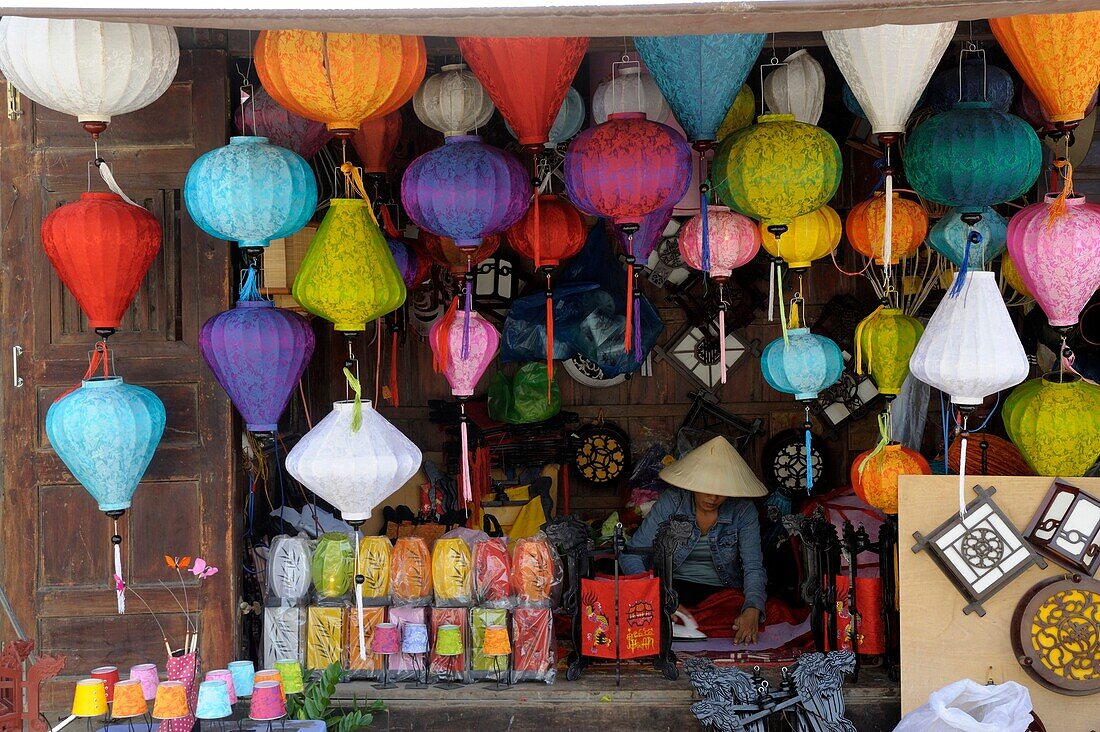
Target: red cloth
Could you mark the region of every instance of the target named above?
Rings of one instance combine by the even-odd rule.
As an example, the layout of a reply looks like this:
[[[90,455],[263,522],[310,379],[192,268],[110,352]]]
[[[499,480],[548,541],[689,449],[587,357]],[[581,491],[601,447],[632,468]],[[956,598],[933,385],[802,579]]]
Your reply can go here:
[[[885,632],[882,610],[883,599],[881,578],[876,577],[856,577],[856,601],[860,619],[857,627],[859,635],[859,652],[863,654],[885,654]],[[837,644],[830,644],[829,650],[835,650],[837,645],[846,650],[852,650],[851,635],[851,616],[848,599],[849,579],[846,575],[838,575],[836,579],[837,611]]]
[[[643,573],[619,578],[619,597],[618,618],[615,617],[615,579],[600,574],[595,580],[581,579],[582,614],[581,619],[582,641],[581,653],[586,656],[615,659],[616,655],[615,642],[618,635],[621,641],[620,658],[630,659],[655,655],[660,649],[660,624],[658,614],[660,606],[660,581],[649,573]]]
[[[686,607],[698,624],[701,631],[711,638],[720,638],[733,637],[732,623],[740,613],[744,602],[744,594],[740,589],[728,588],[715,593],[695,607]],[[808,609],[791,608],[777,598],[767,598],[765,606],[766,624],[786,623],[799,624],[810,614]]]

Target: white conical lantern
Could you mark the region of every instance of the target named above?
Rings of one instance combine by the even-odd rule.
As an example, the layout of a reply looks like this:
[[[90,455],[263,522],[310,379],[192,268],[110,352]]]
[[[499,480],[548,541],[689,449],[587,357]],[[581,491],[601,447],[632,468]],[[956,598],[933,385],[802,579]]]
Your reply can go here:
[[[491,118],[495,108],[488,94],[472,72],[463,64],[449,64],[441,67],[441,72],[426,78],[413,97],[413,106],[415,114],[425,125],[442,133],[447,137],[467,134],[484,126]]]
[[[179,48],[175,30],[170,26],[7,16],[0,19],[0,69],[9,82],[35,102],[54,110],[74,116],[93,134],[101,132],[114,116],[143,108],[155,101],[166,91],[176,74],[179,57]]]
[[[784,66],[780,66],[765,77],[763,84],[763,94],[768,109],[774,113],[793,114],[798,121],[813,125],[817,124],[822,114],[825,91],[825,77],[822,66],[804,49],[795,52],[784,60]]]
[[[332,411],[301,438],[286,457],[286,470],[299,482],[340,511],[343,519],[353,524],[368,519],[373,509],[414,476],[423,461],[421,451],[402,433],[374,410],[370,401],[362,401],[362,422],[357,430],[352,428],[355,409],[354,401],[334,402]]]
[[[671,110],[651,75],[641,71],[639,66],[625,66],[614,71],[612,77],[600,83],[592,98],[592,112],[595,123],[600,124],[606,122],[609,114],[615,113],[644,112],[648,120],[663,124],[671,114]]]
[[[987,396],[1018,384],[1028,377],[1029,367],[1026,355],[1003,300],[992,271],[970,271],[958,297],[946,294],[933,314],[910,360],[911,374],[921,381],[949,395],[953,403],[964,408],[980,405]]]
[[[885,24],[873,27],[823,31],[825,41],[850,88],[870,121],[875,134],[901,133],[954,34],[957,21],[940,23],[908,25]]]

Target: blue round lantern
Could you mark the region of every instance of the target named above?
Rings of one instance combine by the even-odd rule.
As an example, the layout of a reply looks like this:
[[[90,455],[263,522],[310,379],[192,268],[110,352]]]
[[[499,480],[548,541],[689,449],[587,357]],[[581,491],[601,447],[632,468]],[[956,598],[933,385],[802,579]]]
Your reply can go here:
[[[1014,199],[1026,193],[1036,181],[1042,164],[1042,149],[1038,137],[1025,121],[1011,114],[992,109],[988,102],[962,102],[952,109],[933,116],[916,128],[904,148],[905,173],[913,189],[924,198],[945,206],[954,207],[969,218],[988,207]]]
[[[839,346],[829,338],[812,333],[807,327],[788,330],[786,342],[782,336],[766,346],[761,356],[761,369],[766,382],[775,390],[794,395],[797,400],[815,400],[820,392],[837,382],[843,370],[844,360]]]
[[[316,209],[318,193],[316,179],[308,163],[292,151],[270,144],[265,136],[236,136],[230,138],[230,144],[202,155],[190,168],[184,184],[184,202],[193,220],[203,231],[216,238],[235,241],[243,248],[267,248],[271,240],[288,236],[300,230],[310,219]]]
[[[544,147],[553,148],[572,139],[581,129],[586,118],[586,109],[582,96],[575,88],[569,87],[549,133],[549,139]],[[505,121],[505,125],[512,137],[519,138],[509,124]]]
[[[962,213],[956,209],[949,209],[946,213],[929,231],[928,242],[932,249],[946,258],[959,268],[975,266],[982,268],[1006,250],[1007,221],[992,208],[985,207],[980,210],[981,219],[971,227],[962,219]],[[975,241],[972,234],[976,232],[980,237]]]
[[[992,109],[1007,112],[1013,100],[1015,88],[1011,76],[1003,69],[997,66],[986,64],[982,59],[967,59],[962,62],[960,79],[960,66],[951,67],[936,74],[929,84],[925,93],[925,101],[936,114],[955,107],[959,102],[975,102],[986,101],[990,103]]]

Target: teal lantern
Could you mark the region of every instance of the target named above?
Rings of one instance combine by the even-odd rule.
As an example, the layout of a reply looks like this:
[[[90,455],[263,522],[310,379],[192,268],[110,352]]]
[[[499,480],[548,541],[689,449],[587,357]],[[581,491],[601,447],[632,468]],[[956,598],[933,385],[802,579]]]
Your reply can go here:
[[[963,221],[970,224],[979,220],[984,208],[1012,200],[1026,193],[1036,181],[1042,164],[1041,143],[1028,124],[1018,117],[992,108],[988,102],[962,102],[952,109],[933,116],[916,128],[909,138],[904,150],[905,172],[911,186],[925,199],[958,209]]]
[[[831,386],[839,380],[844,364],[842,353],[838,345],[829,338],[812,333],[808,328],[795,328],[787,331],[787,336],[776,339],[766,346],[761,356],[761,368],[766,382],[775,390],[794,395],[797,400],[806,401],[816,399],[820,392]]]
[[[971,227],[963,219],[963,214],[957,209],[949,209],[943,217],[930,229],[927,239],[932,249],[950,261],[957,267],[963,267],[964,263],[984,269],[987,264],[1006,250],[1007,221],[991,207],[983,207],[980,212],[981,219]],[[980,238],[974,241],[973,232],[977,232]]]

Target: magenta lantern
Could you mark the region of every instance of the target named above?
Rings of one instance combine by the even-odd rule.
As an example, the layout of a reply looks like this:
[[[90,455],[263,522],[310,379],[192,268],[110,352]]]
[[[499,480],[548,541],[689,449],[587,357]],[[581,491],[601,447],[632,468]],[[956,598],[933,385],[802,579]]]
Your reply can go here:
[[[326,129],[325,123],[310,120],[293,114],[281,106],[261,87],[255,87],[253,96],[238,108],[234,116],[235,127],[243,135],[266,136],[271,144],[290,149],[306,160],[312,158],[334,135]]]
[[[1084,196],[1071,196],[1065,200],[1065,213],[1052,216],[1052,206],[1058,198],[1057,194],[1048,194],[1043,202],[1024,207],[1010,220],[1007,231],[1008,250],[1021,278],[1054,327],[1063,331],[1078,323],[1080,313],[1100,285],[1100,206],[1087,202]]]

